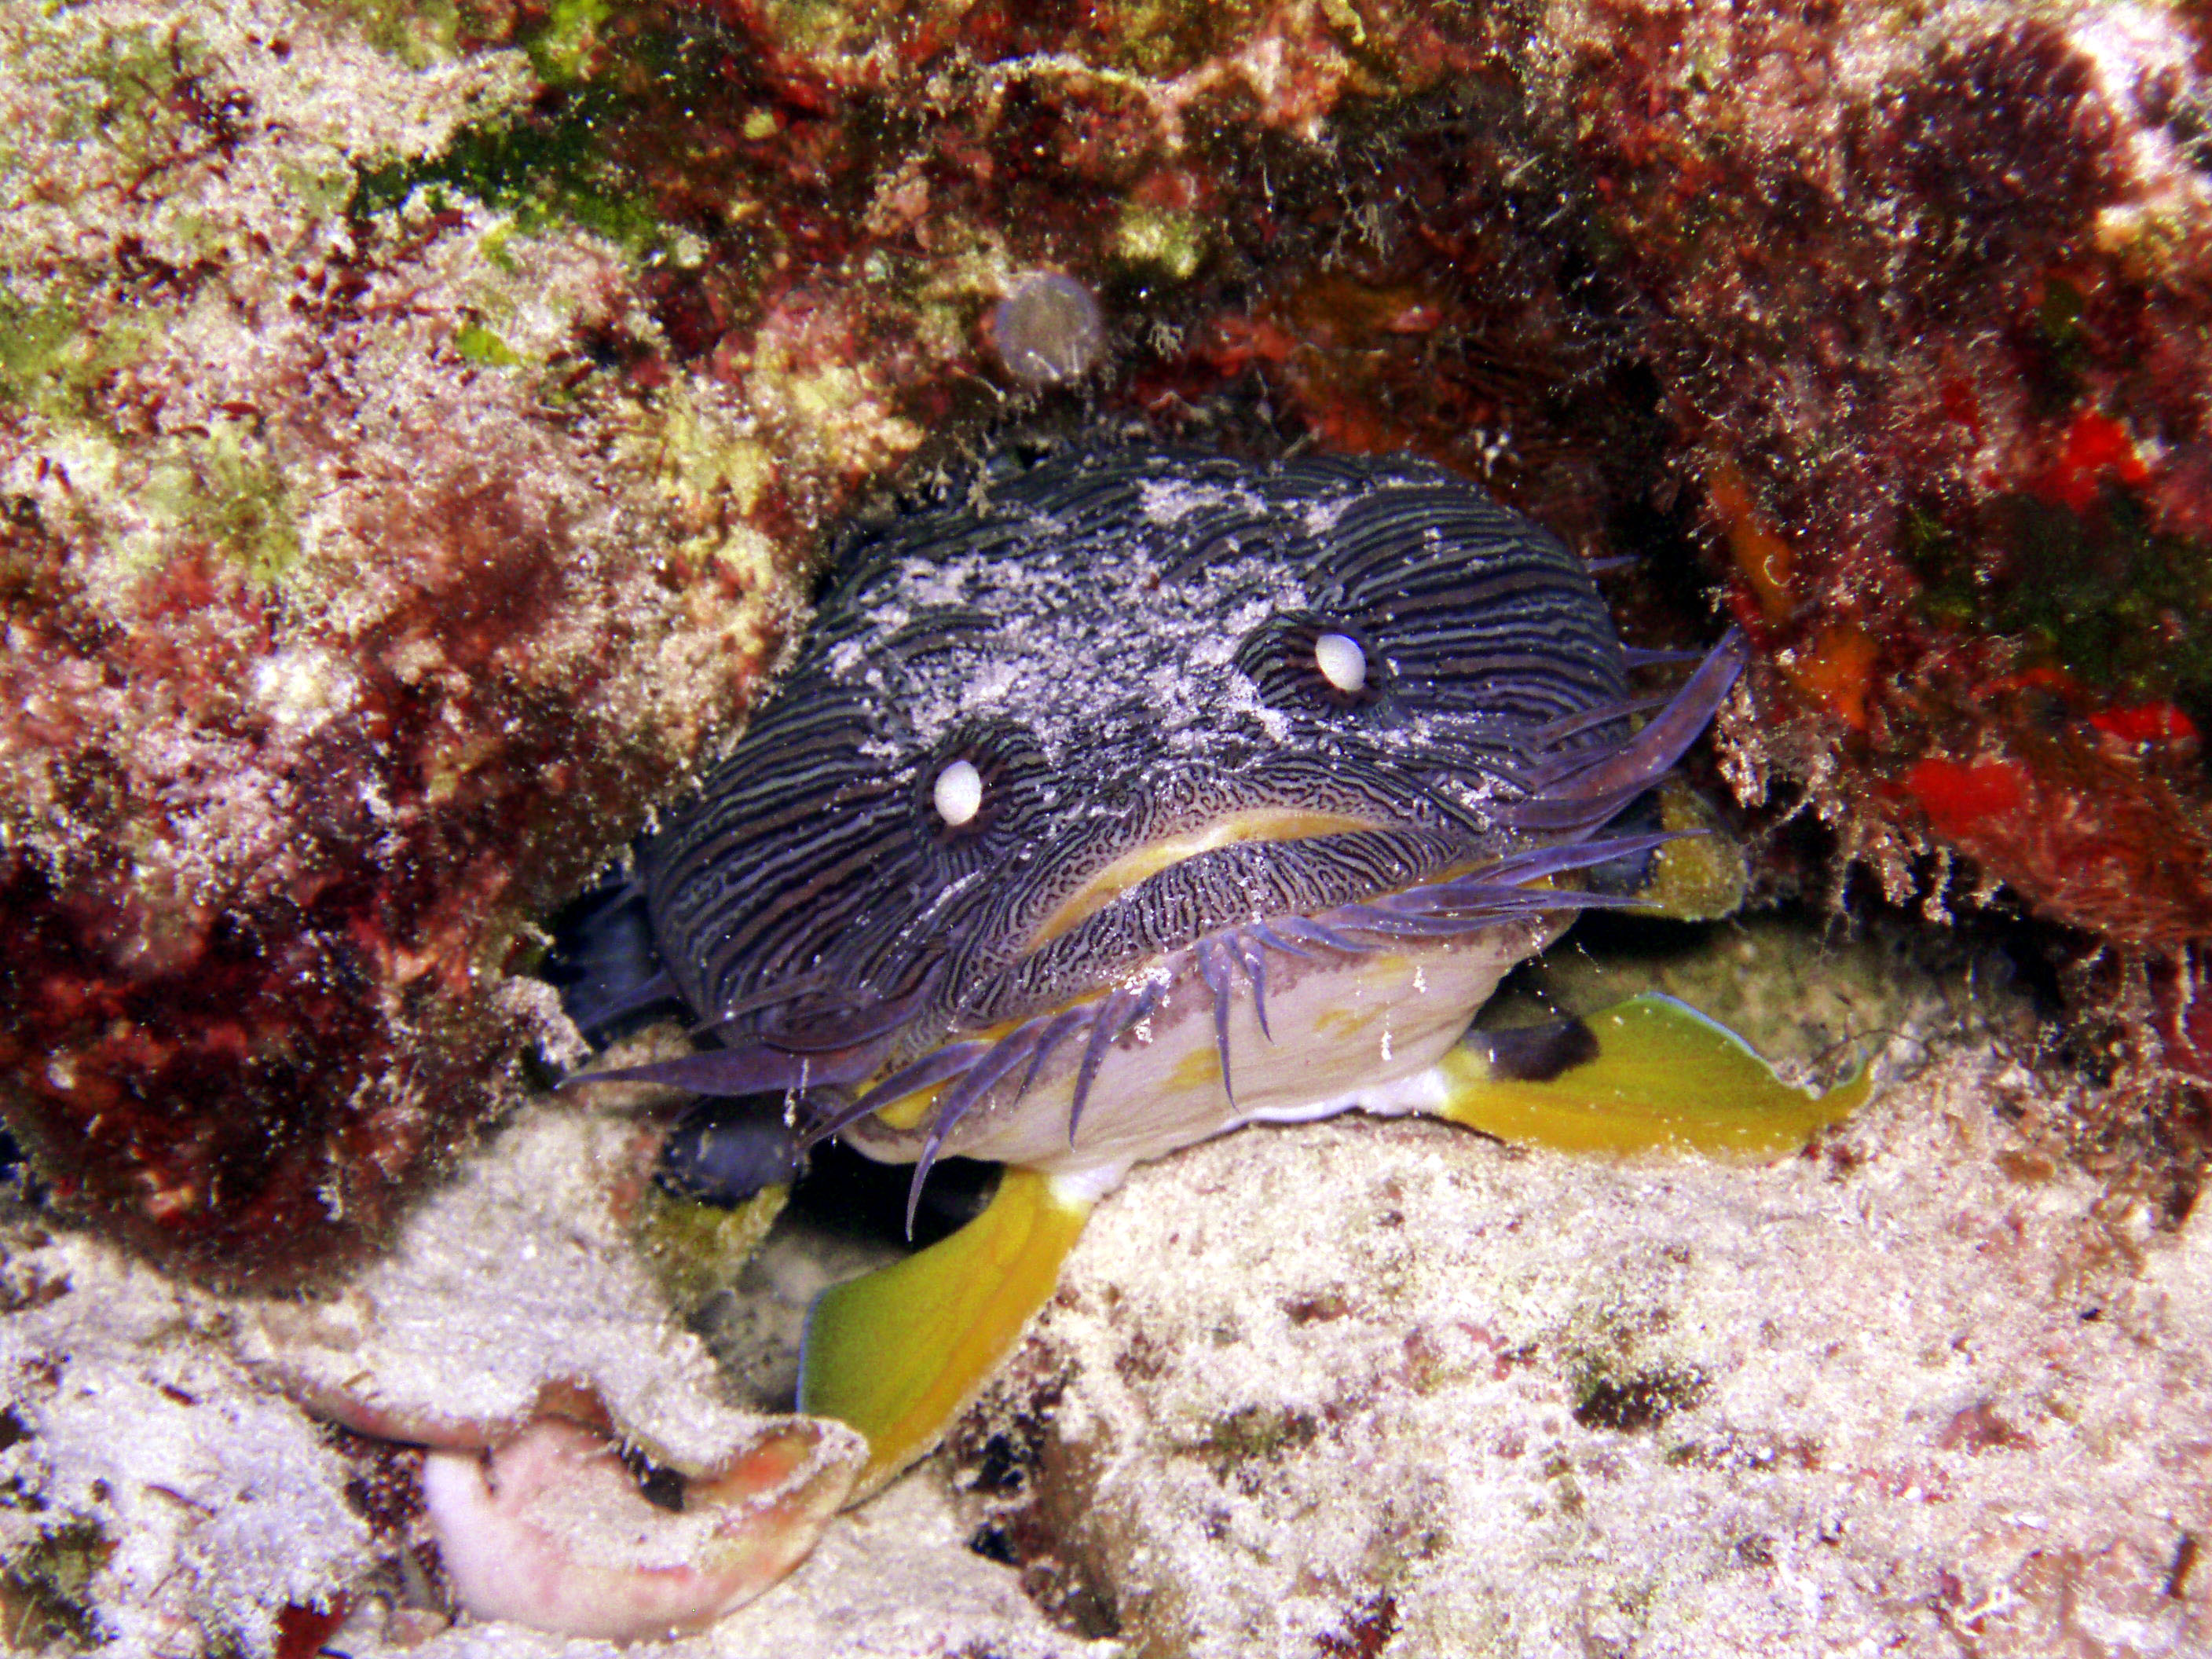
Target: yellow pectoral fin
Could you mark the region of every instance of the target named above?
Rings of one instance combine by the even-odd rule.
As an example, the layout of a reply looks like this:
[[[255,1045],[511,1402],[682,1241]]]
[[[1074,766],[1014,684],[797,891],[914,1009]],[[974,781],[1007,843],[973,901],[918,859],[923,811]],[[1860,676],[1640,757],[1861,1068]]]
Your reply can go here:
[[[1868,1099],[1873,1080],[1867,1067],[1822,1094],[1784,1084],[1769,1063],[1729,1030],[1674,998],[1649,992],[1591,1016],[1561,1048],[1557,1066],[1518,1066],[1500,1040],[1517,1034],[1474,1034],[1442,1061],[1451,1097],[1437,1115],[1512,1142],[1532,1142],[1566,1150],[1629,1152],[1663,1147],[1752,1158],[1778,1156],[1801,1147],[1816,1129],[1849,1115]]]
[[[866,1436],[871,1454],[848,1501],[858,1503],[929,1450],[1015,1346],[1057,1283],[1060,1266],[1082,1231],[1091,1205],[1045,1174],[1009,1167],[988,1208],[960,1231],[904,1261],[822,1292],[808,1314],[798,1407],[802,1413],[839,1419]]]

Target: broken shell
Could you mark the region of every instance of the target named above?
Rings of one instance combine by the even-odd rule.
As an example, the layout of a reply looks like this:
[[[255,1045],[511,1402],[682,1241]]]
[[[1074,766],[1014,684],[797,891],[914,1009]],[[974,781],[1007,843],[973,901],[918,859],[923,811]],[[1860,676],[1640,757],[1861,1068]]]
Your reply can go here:
[[[680,1510],[650,1500],[611,1440],[574,1423],[548,1418],[488,1454],[432,1451],[422,1478],[428,1515],[458,1600],[471,1613],[574,1637],[623,1641],[705,1626],[769,1588],[805,1557],[849,1489],[853,1463],[835,1426],[788,1420],[684,1488]]]

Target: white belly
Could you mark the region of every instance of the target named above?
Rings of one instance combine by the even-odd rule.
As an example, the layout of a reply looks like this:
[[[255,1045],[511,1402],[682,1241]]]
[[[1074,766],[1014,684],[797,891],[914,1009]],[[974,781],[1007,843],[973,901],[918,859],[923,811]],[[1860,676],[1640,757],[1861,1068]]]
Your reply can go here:
[[[1303,959],[1270,952],[1267,972],[1269,1036],[1262,1030],[1249,982],[1240,971],[1229,980],[1229,1090],[1224,1085],[1213,989],[1184,964],[1149,1018],[1121,1036],[1106,1053],[1089,1093],[1074,1143],[1069,1144],[1069,1112],[1085,1045],[1079,1039],[1061,1044],[1019,1097],[1020,1068],[962,1118],[944,1152],[1114,1184],[1128,1167],[1253,1121],[1305,1119],[1359,1107],[1388,1111],[1411,1109],[1419,1102],[1396,1100],[1390,1086],[1429,1070],[1454,1044],[1506,971],[1556,937],[1565,920],[1533,919],[1449,942],[1418,942],[1370,955]],[[927,1115],[913,1128],[869,1120],[846,1133],[856,1147],[884,1161],[912,1161],[926,1133]]]

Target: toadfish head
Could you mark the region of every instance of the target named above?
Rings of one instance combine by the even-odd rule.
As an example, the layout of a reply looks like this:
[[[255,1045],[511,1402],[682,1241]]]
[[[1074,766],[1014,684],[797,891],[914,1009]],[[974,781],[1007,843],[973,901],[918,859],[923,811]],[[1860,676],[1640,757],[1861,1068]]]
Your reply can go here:
[[[1437,1060],[1513,963],[1545,945],[1581,908],[1625,902],[1585,875],[1649,854],[1664,837],[1608,830],[1702,730],[1742,662],[1733,635],[1657,709],[1630,696],[1626,653],[1586,568],[1558,539],[1456,477],[1416,459],[1305,459],[1268,464],[1146,448],[1081,452],[981,481],[967,495],[861,534],[845,549],[797,661],[732,753],[640,849],[636,882],[660,967],[714,1047],[625,1074],[721,1094],[795,1091],[811,1135],[842,1134],[873,1157],[927,1165],[947,1152],[1111,1180],[1131,1164],[1251,1119],[1317,1115]]]

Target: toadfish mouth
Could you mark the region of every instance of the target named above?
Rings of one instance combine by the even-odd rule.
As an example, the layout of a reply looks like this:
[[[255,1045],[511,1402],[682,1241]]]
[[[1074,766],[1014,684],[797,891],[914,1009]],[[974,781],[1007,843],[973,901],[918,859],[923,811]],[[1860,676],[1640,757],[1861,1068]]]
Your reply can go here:
[[[1286,808],[1259,808],[1231,812],[1195,830],[1152,842],[1112,860],[1055,908],[1030,939],[1025,954],[1032,954],[1165,871],[1223,848],[1255,843],[1274,845],[1342,834],[1386,831],[1388,825],[1342,814]]]
[[[1498,860],[1309,914],[1291,911],[1218,927],[1182,946],[1127,963],[1110,981],[1054,1007],[960,1035],[874,1079],[821,1127],[875,1158],[916,1164],[915,1191],[939,1156],[961,1155],[1113,1182],[1133,1164],[1248,1122],[1316,1116],[1363,1103],[1388,1106],[1390,1085],[1431,1066],[1454,1042],[1506,972],[1563,931],[1577,908],[1625,902],[1613,896],[1549,887],[1550,878],[1656,848],[1667,836],[1618,838]],[[1176,873],[1217,849],[1191,853],[1111,896],[1094,915],[1152,909],[1187,884]],[[1304,850],[1330,837],[1297,837],[1239,848]],[[1029,962],[1048,954],[1073,931],[1055,933]]]

